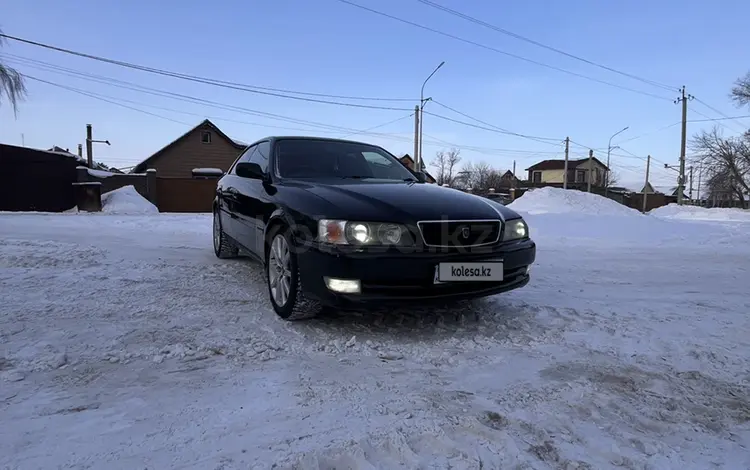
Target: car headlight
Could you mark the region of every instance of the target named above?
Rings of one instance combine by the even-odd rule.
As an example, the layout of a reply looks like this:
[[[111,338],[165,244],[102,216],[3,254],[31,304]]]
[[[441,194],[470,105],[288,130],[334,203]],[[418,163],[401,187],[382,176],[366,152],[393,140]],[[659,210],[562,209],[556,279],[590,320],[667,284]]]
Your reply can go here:
[[[318,223],[318,242],[342,245],[372,245],[405,246],[414,244],[407,228],[400,224],[321,219]]]
[[[509,241],[523,239],[529,237],[529,231],[528,226],[523,219],[514,219],[506,222],[503,237],[503,241]]]

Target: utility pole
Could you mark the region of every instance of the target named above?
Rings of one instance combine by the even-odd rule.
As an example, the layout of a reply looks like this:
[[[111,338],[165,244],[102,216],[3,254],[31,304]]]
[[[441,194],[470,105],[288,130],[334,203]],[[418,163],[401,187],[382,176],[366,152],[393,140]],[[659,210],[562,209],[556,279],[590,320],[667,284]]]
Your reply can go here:
[[[683,195],[685,187],[685,168],[686,146],[687,120],[687,101],[694,98],[692,95],[686,94],[685,85],[681,89],[681,96],[675,100],[675,104],[682,103],[682,126],[681,141],[680,158],[678,182],[678,190],[677,199],[678,205],[683,205]]]
[[[644,213],[646,212],[647,204],[647,198],[649,182],[650,159],[650,155],[648,155],[647,158],[647,162],[645,182],[644,188],[642,212]]]
[[[702,161],[700,162],[698,173],[698,180],[697,195],[698,205],[702,206],[701,197],[700,199],[701,187],[702,167]]]
[[[587,189],[590,194],[591,191],[593,172],[593,150],[591,149],[589,150],[588,167],[588,182]]]
[[[89,168],[93,168],[93,143],[104,143],[108,145],[111,145],[108,140],[94,140],[92,137],[92,125],[88,123],[86,127],[87,129],[86,147],[87,155],[87,162]],[[80,144],[79,146],[79,153],[80,151]]]
[[[513,173],[513,178],[511,181],[512,187],[515,188],[515,182],[516,178],[515,174],[516,170],[516,162],[514,159],[513,164],[513,168],[512,175]]]
[[[419,154],[418,156],[419,148],[419,126],[420,120],[419,111],[420,106],[416,104],[415,109],[415,119],[414,142],[414,153],[413,157],[414,165],[414,171],[419,171],[418,164]]]
[[[86,128],[87,132],[86,143],[86,151],[88,166],[89,168],[93,168],[93,148],[92,144],[93,140],[92,133],[92,125],[87,123]]]
[[[608,197],[608,193],[610,178],[610,162],[611,150],[613,149],[612,145],[612,141],[614,137],[625,131],[629,129],[629,125],[625,127],[611,136],[608,143],[607,152],[607,167],[605,171],[605,197]],[[618,148],[617,146],[613,148]]]
[[[423,108],[427,101],[431,100],[431,97],[425,98],[424,93],[425,86],[430,79],[445,63],[443,60],[432,72],[424,81],[420,91],[419,120],[418,135],[419,133],[418,161],[418,171],[422,171],[423,166],[424,167],[422,151],[422,143],[423,137],[422,133],[423,123]]]
[[[689,198],[690,204],[692,204],[693,198],[693,167],[692,164],[689,168]]]
[[[21,133],[22,148],[23,147],[25,147],[25,138],[24,133]]]
[[[569,137],[566,137],[565,141],[564,164],[563,187],[563,189],[567,189],[568,175],[568,171],[569,149],[569,145],[570,141]]]

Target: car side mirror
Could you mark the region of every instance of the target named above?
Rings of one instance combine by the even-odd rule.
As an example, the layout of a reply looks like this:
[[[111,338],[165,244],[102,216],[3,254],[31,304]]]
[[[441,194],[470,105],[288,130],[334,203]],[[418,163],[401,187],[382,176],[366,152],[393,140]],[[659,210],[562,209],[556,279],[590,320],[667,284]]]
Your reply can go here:
[[[414,173],[417,179],[420,183],[424,183],[427,182],[427,176],[424,172],[420,171],[415,171]]]
[[[237,176],[245,178],[258,179],[264,179],[265,176],[259,164],[250,162],[241,162],[236,165],[235,172]]]

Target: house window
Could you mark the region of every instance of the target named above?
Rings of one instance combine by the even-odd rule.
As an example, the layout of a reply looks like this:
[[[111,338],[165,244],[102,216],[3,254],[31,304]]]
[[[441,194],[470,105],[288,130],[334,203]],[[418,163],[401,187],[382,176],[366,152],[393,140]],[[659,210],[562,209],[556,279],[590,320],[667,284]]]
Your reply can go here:
[[[580,183],[585,182],[586,178],[586,171],[584,170],[577,170],[575,176],[575,181],[576,183]]]
[[[542,172],[540,171],[534,171],[532,174],[532,182],[537,183],[541,183],[542,181]]]
[[[205,144],[210,144],[211,142],[211,132],[207,131],[202,131],[201,134],[201,142]]]

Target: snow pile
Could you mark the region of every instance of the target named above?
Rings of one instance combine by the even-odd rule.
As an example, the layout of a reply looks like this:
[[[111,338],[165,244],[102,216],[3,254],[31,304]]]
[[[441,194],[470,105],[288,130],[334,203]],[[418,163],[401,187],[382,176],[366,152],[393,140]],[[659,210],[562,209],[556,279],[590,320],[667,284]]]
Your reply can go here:
[[[546,187],[529,191],[508,206],[522,215],[529,224],[531,237],[539,244],[547,246],[556,246],[562,243],[611,246],[620,245],[634,246],[670,244],[690,239],[692,243],[705,244],[728,243],[741,234],[735,230],[721,229],[722,233],[721,242],[717,242],[717,227],[713,225],[700,226],[686,221],[654,217],[645,217],[638,211],[602,196],[581,191]]]
[[[559,188],[545,187],[529,191],[507,206],[513,210],[530,214],[550,214],[570,213],[605,216],[633,216],[640,215],[639,212],[610,199],[591,193],[575,190],[564,190]]]
[[[681,205],[673,204],[657,208],[649,212],[651,215],[663,218],[673,219],[694,220],[704,220],[734,222],[750,222],[750,211],[736,208],[706,208],[697,206]]]
[[[106,193],[102,195],[102,212],[113,214],[143,214],[158,213],[158,208],[140,195],[132,185],[128,185]]]

